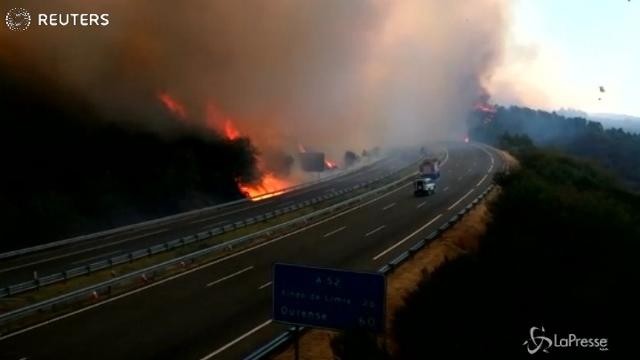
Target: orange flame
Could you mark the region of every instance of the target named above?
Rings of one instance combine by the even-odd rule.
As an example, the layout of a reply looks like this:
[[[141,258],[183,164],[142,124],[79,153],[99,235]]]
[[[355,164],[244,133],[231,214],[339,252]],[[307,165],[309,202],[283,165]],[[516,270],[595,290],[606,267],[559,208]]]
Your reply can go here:
[[[337,165],[334,161],[328,160],[325,159],[325,164],[326,168],[331,170],[333,169],[337,169],[338,166]]]
[[[240,137],[240,133],[235,126],[231,120],[227,118],[225,122],[224,129],[225,136],[230,140],[234,140]]]
[[[179,118],[179,119],[184,120],[187,118],[187,113],[184,106],[174,98],[165,92],[160,92],[157,96],[162,103],[168,110]]]
[[[279,195],[285,192],[286,188],[291,187],[294,183],[288,180],[280,178],[270,172],[262,171],[262,177],[259,182],[255,184],[243,183],[238,179],[236,181],[240,190],[252,201],[255,201]],[[206,119],[205,123],[207,128],[222,134],[229,140],[235,140],[242,136],[232,119],[221,111],[214,103],[209,102],[206,107]],[[187,113],[184,106],[169,94],[165,92],[160,92],[157,97],[168,110],[182,120],[187,120]],[[263,169],[260,158],[258,158],[258,168]],[[303,152],[305,148],[299,145]]]
[[[271,173],[265,173],[262,178],[260,183],[255,185],[249,184],[238,183],[241,190],[250,200],[255,201],[264,199],[279,195],[285,192],[284,190],[292,185],[291,183],[284,179],[279,178]]]

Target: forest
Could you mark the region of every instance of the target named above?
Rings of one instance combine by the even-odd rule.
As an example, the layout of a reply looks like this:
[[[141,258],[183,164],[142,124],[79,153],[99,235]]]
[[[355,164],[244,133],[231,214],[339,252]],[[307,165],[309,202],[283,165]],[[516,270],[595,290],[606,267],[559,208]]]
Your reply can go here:
[[[3,108],[0,159],[3,169],[0,184],[0,200],[3,205],[0,219],[0,251],[10,250],[119,226],[243,197],[235,181],[255,177],[256,151],[247,138],[227,140],[210,132],[206,133],[180,123],[161,107],[152,93],[140,108],[149,110],[145,116],[152,119],[152,127],[147,119],[143,122],[129,114],[103,114],[77,94],[44,77],[0,70],[0,101]]]

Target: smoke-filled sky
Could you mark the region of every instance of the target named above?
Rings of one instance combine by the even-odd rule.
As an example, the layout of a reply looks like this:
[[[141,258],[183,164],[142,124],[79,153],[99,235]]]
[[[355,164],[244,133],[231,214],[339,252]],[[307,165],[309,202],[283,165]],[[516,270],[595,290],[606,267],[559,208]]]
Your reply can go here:
[[[465,115],[501,60],[508,29],[510,9],[505,0],[450,1],[432,0],[394,0],[362,1],[327,0],[309,1],[285,0],[210,1],[103,0],[99,1],[65,0],[9,0],[4,7],[24,7],[32,13],[110,13],[110,24],[107,28],[53,27],[32,27],[24,32],[0,31],[0,59],[17,71],[42,73],[54,79],[77,96],[86,97],[116,121],[125,113],[139,122],[153,126],[157,94],[163,91],[182,103],[191,121],[206,121],[207,109],[214,109],[235,122],[241,133],[248,135],[261,147],[278,146],[293,148],[300,142],[308,147],[338,152],[350,148],[418,143],[437,138],[463,136]]]
[[[512,3],[504,63],[496,70],[490,87],[494,100],[505,103],[516,103],[549,109],[572,108],[594,113],[616,113],[640,116],[640,87],[640,1],[616,0],[517,0]],[[600,85],[604,87],[605,93],[599,91]]]

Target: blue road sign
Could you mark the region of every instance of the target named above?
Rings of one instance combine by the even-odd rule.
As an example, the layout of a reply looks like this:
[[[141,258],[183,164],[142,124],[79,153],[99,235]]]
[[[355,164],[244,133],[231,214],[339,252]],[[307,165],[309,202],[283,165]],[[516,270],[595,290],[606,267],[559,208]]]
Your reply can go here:
[[[338,329],[354,329],[358,328],[380,333],[384,331],[385,319],[385,277],[378,273],[367,273],[285,264],[275,264],[273,271],[273,319],[278,322],[296,325]]]

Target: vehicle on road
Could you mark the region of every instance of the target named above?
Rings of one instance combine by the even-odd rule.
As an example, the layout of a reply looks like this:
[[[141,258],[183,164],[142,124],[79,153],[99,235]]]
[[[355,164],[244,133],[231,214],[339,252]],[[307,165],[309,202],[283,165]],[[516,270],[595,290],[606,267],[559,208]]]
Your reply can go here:
[[[421,177],[424,177],[432,179],[436,179],[440,177],[439,163],[438,159],[433,159],[429,158],[422,161],[419,166],[418,170]]]
[[[435,193],[436,189],[436,185],[435,180],[428,176],[425,176],[421,174],[414,181],[414,195],[416,196],[427,195],[431,195]]]

